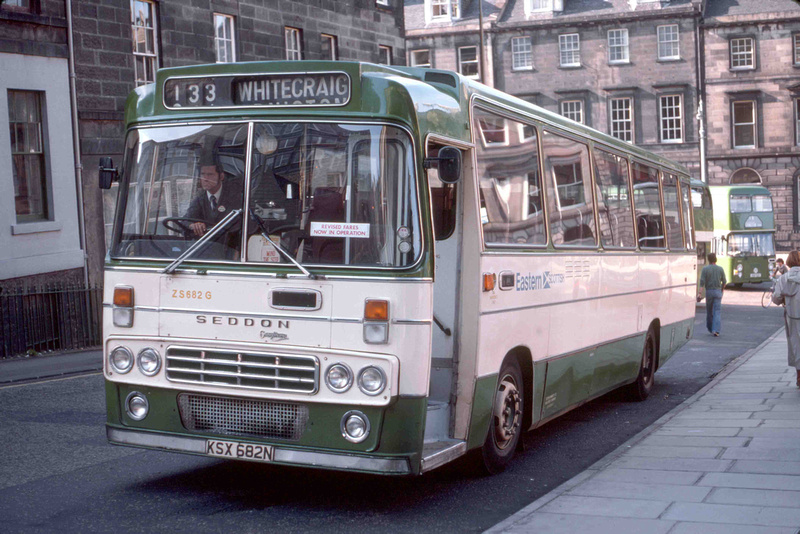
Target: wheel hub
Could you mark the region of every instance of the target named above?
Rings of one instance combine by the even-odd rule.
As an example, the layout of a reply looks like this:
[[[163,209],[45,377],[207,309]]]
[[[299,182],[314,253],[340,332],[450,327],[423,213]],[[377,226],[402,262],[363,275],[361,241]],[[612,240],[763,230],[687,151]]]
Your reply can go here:
[[[521,395],[512,377],[507,375],[501,380],[495,400],[494,413],[494,428],[495,438],[498,448],[505,449],[511,442],[519,431],[521,424]]]

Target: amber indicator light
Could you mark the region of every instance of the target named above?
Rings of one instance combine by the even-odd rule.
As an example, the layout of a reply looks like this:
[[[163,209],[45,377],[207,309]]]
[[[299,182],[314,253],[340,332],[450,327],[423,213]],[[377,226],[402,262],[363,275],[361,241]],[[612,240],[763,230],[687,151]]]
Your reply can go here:
[[[486,292],[494,290],[496,283],[496,275],[493,273],[484,273],[483,278],[483,290]]]
[[[389,305],[387,300],[368,300],[365,302],[364,317],[365,320],[376,321],[388,321],[388,309]]]
[[[133,287],[115,287],[114,291],[113,302],[114,306],[121,307],[133,307],[134,302],[133,297]]]

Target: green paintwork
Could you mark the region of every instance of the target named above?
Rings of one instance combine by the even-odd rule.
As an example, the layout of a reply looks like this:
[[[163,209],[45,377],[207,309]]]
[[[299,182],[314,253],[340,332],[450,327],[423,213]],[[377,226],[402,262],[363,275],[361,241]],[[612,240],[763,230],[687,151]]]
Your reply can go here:
[[[770,280],[769,257],[765,256],[755,257],[731,257],[718,255],[718,259],[717,264],[724,269],[728,284],[751,283],[758,283]],[[740,272],[744,276],[738,276],[739,272],[734,274],[734,270],[740,263],[743,267]],[[758,268],[758,273],[762,276],[749,276]]]
[[[419,464],[419,454],[422,448],[427,400],[423,398],[409,398],[401,397],[388,407],[374,407],[313,403],[308,403],[309,417],[306,429],[300,440],[294,441],[248,437],[240,438],[249,442],[285,446],[300,449],[358,452],[368,452],[373,456],[387,455],[395,457],[402,455],[416,458],[412,465]],[[166,432],[184,436],[217,437],[236,440],[234,436],[219,434],[189,432],[182,425],[178,411],[177,396],[180,392],[175,390],[118,384],[106,381],[108,425]],[[369,418],[371,426],[370,436],[364,442],[357,444],[350,443],[342,437],[340,427],[341,417],[350,409],[357,409]],[[124,411],[123,404],[130,391],[139,391],[147,396],[151,411],[144,420],[139,422],[131,420]]]
[[[771,196],[770,190],[762,186],[750,185],[739,185],[735,186],[709,186],[712,197],[714,216],[714,228],[718,235],[733,231],[753,232],[774,230],[774,212],[752,212],[730,213],[730,195],[753,196]],[[759,228],[745,228],[745,221],[752,216],[757,216],[763,225]]]
[[[658,368],[664,365],[672,356],[676,351],[691,339],[693,332],[694,322],[694,318],[690,318],[683,321],[662,327],[660,334],[659,355]]]
[[[467,443],[467,448],[470,449],[478,448],[482,446],[486,438],[490,422],[495,391],[497,385],[498,377],[497,373],[479,378],[475,382],[473,401],[469,433]]]
[[[534,362],[534,373],[533,396],[533,411],[531,419],[533,425],[537,424],[541,418],[543,402],[544,402],[544,394],[546,379],[547,362]]]

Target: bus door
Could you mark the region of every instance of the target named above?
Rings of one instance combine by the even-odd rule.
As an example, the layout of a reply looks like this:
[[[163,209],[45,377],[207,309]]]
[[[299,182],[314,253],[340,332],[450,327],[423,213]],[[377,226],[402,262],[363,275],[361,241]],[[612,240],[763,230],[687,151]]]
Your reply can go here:
[[[460,281],[461,221],[458,199],[461,184],[445,184],[439,178],[438,172],[434,166],[427,173],[430,192],[435,242],[435,265],[433,299],[433,312],[430,389],[425,437],[426,441],[439,441],[450,437],[451,401],[455,387],[457,364],[456,347]],[[428,157],[436,157],[442,145],[431,143],[428,147]]]

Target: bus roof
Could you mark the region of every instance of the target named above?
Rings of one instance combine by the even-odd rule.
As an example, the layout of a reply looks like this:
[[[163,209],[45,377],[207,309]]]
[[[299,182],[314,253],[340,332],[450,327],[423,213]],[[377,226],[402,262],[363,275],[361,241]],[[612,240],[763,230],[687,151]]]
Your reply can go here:
[[[718,195],[729,195],[733,194],[744,195],[763,195],[772,196],[768,188],[755,184],[741,184],[739,185],[728,185],[710,186],[710,189]]]
[[[159,69],[154,83],[139,87],[130,94],[126,103],[126,125],[220,118],[223,114],[229,118],[263,118],[285,115],[290,109],[292,117],[313,118],[329,117],[337,111],[352,118],[369,119],[381,118],[399,121],[418,128],[423,133],[433,133],[470,143],[469,112],[470,99],[476,98],[488,104],[594,140],[605,145],[686,175],[688,171],[677,163],[559,115],[450,71],[422,68],[380,65],[361,62],[327,61],[266,61],[197,65]],[[339,104],[320,103],[318,99],[311,104],[272,103],[259,105],[242,105],[233,94],[227,95],[229,104],[203,106],[184,104],[167,106],[167,81],[170,98],[174,87],[199,81],[201,85],[220,79],[231,79],[228,85],[258,82],[269,79],[279,89],[304,96],[301,80],[309,80],[328,74],[346,74],[350,84],[346,97]],[[310,80],[308,87],[318,87],[322,93],[329,92],[323,81],[317,86]]]

